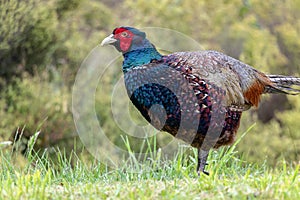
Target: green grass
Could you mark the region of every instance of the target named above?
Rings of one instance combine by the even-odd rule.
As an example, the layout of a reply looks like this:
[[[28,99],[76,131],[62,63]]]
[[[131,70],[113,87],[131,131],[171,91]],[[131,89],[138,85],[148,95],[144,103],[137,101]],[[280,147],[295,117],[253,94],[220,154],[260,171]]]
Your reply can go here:
[[[299,164],[295,166],[287,163],[283,159],[274,169],[264,165],[256,165],[250,164],[237,157],[235,149],[236,145],[211,152],[207,169],[211,176],[202,175],[198,177],[195,171],[196,163],[196,150],[186,146],[179,146],[176,156],[171,160],[164,159],[160,152],[151,150],[149,141],[147,141],[149,157],[145,159],[132,157],[120,169],[110,169],[96,160],[92,161],[87,161],[73,152],[69,157],[62,151],[56,150],[56,161],[49,158],[47,153],[38,154],[31,148],[38,136],[38,132],[31,140],[31,145],[26,157],[26,163],[23,167],[16,164],[16,157],[11,152],[4,149],[0,150],[0,180],[1,190],[0,199],[119,199],[300,199],[300,185]],[[128,150],[130,150],[130,143],[124,138]]]

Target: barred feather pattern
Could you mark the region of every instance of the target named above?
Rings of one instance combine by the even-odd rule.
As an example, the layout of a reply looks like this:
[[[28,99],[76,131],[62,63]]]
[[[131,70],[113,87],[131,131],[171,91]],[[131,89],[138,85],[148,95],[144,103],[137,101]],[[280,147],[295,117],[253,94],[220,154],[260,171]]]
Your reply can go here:
[[[267,76],[271,81],[273,84],[274,85],[267,86],[265,89],[264,93],[282,93],[287,94],[296,95],[300,94],[300,78],[290,76],[278,75],[267,75]]]
[[[124,76],[126,88],[131,100],[148,122],[158,129],[165,131],[197,148],[201,147],[205,137],[210,135],[206,135],[209,128],[218,135],[218,138],[209,138],[210,141],[217,139],[214,147],[217,148],[221,146],[230,144],[234,141],[240,122],[242,112],[245,109],[243,105],[227,105],[222,103],[226,102],[226,90],[216,84],[214,80],[210,80],[206,77],[201,77],[196,73],[197,69],[195,65],[184,64],[178,60],[183,59],[176,54],[172,54],[159,60],[152,60],[150,64],[135,67],[125,73]],[[217,119],[212,120],[211,112],[215,112],[223,110],[223,114],[217,115]],[[180,105],[180,102],[174,93],[172,93],[177,89],[182,96],[180,101],[185,103]],[[165,86],[155,84],[161,80],[164,80]],[[151,107],[154,105],[160,105],[157,107]],[[148,84],[143,84],[144,81]],[[161,111],[164,109],[165,113]]]

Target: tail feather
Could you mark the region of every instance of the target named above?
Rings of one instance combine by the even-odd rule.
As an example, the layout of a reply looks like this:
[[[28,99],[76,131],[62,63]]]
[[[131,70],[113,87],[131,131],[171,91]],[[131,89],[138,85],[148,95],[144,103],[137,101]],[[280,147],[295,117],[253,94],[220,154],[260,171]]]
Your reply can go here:
[[[271,81],[274,84],[266,86],[264,93],[282,93],[287,94],[296,95],[300,94],[300,78],[290,76],[278,75],[267,75],[267,76]]]

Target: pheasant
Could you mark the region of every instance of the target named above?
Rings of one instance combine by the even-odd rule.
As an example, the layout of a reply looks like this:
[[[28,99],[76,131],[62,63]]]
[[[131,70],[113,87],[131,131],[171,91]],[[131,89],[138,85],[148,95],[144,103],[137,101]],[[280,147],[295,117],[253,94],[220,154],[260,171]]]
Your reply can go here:
[[[267,75],[242,62],[224,54],[216,51],[178,52],[167,55],[160,54],[155,47],[146,37],[145,33],[133,27],[119,27],[114,29],[112,33],[102,41],[101,46],[112,45],[123,54],[124,59],[122,68],[124,75],[124,80],[127,92],[132,102],[146,120],[159,130],[167,132],[198,149],[197,174],[203,173],[209,175],[205,168],[210,149],[233,143],[239,127],[242,112],[253,106],[258,106],[262,94],[271,93],[278,93],[295,95],[300,94],[300,78],[280,75]]]

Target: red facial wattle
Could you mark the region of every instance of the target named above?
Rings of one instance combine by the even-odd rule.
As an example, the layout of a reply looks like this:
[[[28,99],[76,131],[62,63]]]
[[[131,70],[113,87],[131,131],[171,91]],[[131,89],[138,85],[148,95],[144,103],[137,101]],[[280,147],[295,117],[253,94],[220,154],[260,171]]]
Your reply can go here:
[[[132,38],[124,38],[120,39],[120,49],[124,52],[128,51],[130,47],[132,42]]]
[[[130,31],[124,28],[119,28],[117,29],[113,32],[114,36],[114,38],[119,40],[120,50],[121,48],[122,52],[126,52],[130,49],[132,42],[134,34]],[[126,33],[126,36],[124,36],[124,33]]]

